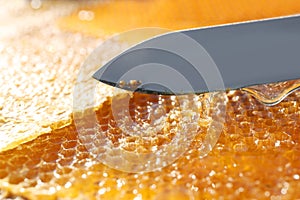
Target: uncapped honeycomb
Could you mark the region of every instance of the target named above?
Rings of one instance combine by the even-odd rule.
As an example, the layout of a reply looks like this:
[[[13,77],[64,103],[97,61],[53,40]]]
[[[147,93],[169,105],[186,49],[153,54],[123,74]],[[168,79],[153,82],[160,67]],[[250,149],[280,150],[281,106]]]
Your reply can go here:
[[[101,40],[93,38],[85,37],[80,34],[71,34],[67,32],[63,32],[55,25],[55,21],[59,16],[68,14],[74,9],[75,5],[64,7],[54,4],[47,7],[44,4],[44,10],[32,11],[31,8],[23,5],[22,0],[21,2],[12,5],[6,2],[7,6],[0,7],[0,11],[5,17],[4,26],[1,26],[0,43],[0,85],[1,89],[0,96],[0,130],[1,134],[0,151],[14,147],[20,143],[31,140],[41,134],[51,131],[52,128],[63,126],[70,122],[70,115],[72,112],[72,93],[74,84],[78,70],[83,61]],[[18,16],[19,12],[27,14],[21,22]]]
[[[195,199],[211,198],[220,199],[233,199],[248,198],[271,199],[275,198],[294,199],[299,198],[300,178],[299,146],[300,112],[299,100],[300,92],[293,93],[277,105],[267,106],[259,102],[246,92],[238,91],[229,91],[227,95],[228,101],[226,108],[225,125],[221,135],[215,147],[206,157],[200,158],[199,143],[201,143],[207,129],[205,125],[200,125],[199,134],[191,144],[190,148],[185,154],[172,164],[155,172],[141,173],[127,173],[112,169],[100,163],[87,149],[87,141],[81,141],[73,123],[62,128],[53,130],[51,133],[42,135],[31,141],[10,150],[0,153],[0,186],[13,194],[31,199],[48,198],[109,199],[182,199],[186,198]],[[130,99],[131,113],[134,119],[143,119],[143,113],[140,109],[146,104],[157,101],[157,97],[138,94],[134,94]],[[113,123],[111,117],[111,98],[108,98],[99,108],[96,112],[102,126],[107,126]],[[117,128],[110,126],[108,136],[114,143],[121,134],[125,138],[127,133],[118,132]],[[155,145],[159,145],[173,136],[167,131]],[[128,138],[128,144],[134,140]],[[144,143],[139,146],[148,147]],[[164,97],[167,101],[171,97]],[[103,121],[106,117],[108,121]]]

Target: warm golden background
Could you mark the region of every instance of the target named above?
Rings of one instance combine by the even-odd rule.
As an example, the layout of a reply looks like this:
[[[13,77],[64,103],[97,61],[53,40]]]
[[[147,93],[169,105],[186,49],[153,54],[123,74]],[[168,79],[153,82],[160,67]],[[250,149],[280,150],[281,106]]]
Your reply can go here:
[[[296,14],[300,13],[300,2],[293,0],[275,0],[273,1],[267,0],[192,0],[188,1],[182,0],[122,0],[118,1],[108,1],[98,5],[88,6],[87,10],[93,12],[93,20],[79,20],[77,12],[61,21],[61,25],[71,30],[78,31],[91,34],[96,36],[100,36],[104,33],[109,34],[133,29],[143,27],[158,27],[170,29],[181,29],[236,22]]]

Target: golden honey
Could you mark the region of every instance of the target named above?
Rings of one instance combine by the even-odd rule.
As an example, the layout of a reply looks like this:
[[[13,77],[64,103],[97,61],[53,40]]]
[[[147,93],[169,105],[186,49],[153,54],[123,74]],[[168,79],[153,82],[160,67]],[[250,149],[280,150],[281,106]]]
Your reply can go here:
[[[293,199],[300,198],[298,193],[300,172],[299,151],[299,119],[300,111],[299,100],[300,92],[293,93],[277,105],[269,107],[259,102],[247,93],[240,91],[231,91],[227,93],[229,99],[226,109],[226,120],[224,128],[217,144],[205,158],[199,158],[199,147],[197,143],[201,143],[205,127],[201,130],[190,146],[190,150],[172,164],[158,171],[146,173],[126,173],[107,167],[92,157],[90,153],[81,142],[75,127],[73,123],[63,128],[57,129],[48,134],[42,135],[30,142],[20,145],[16,148],[1,153],[0,173],[1,185],[13,194],[32,199],[41,198],[73,198],[84,199],[88,198],[119,199],[137,198],[148,199],[180,199],[184,198],[199,199],[223,198],[227,199],[254,198],[264,199],[275,198]],[[136,107],[141,107],[147,103],[156,101],[156,97],[146,97],[141,94],[136,94],[130,99],[131,111],[136,113]],[[102,104],[97,113],[101,124],[106,126],[108,121],[103,121],[104,115],[111,115],[110,98]],[[110,138],[114,143],[121,134],[117,132],[117,128],[110,127]],[[158,145],[173,136],[167,132],[157,141]],[[144,118],[140,110],[139,118]],[[133,140],[128,137],[128,144]]]

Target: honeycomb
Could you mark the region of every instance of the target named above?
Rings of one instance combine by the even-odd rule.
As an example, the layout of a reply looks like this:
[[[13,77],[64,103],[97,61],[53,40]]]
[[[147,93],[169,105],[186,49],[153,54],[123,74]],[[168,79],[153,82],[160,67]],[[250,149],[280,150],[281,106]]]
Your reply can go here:
[[[220,112],[225,109],[224,97],[223,93],[216,93],[201,95],[193,95],[173,96],[155,95],[123,92],[115,95],[102,104],[100,109],[96,114],[97,121],[92,121],[92,112],[86,112],[80,121],[75,114],[75,122],[78,132],[79,138],[86,145],[90,153],[107,165],[118,170],[135,173],[139,172],[154,171],[172,163],[186,151],[190,148],[190,144],[199,132],[198,127],[209,128],[207,136],[203,134],[201,137],[202,145],[196,148],[202,148],[202,157],[207,153],[207,149],[216,141],[221,129],[216,126],[222,122],[221,114],[216,117],[216,111]]]
[[[55,25],[55,21],[62,15],[70,13],[77,6],[73,5],[62,7],[55,4],[48,7],[44,4],[44,10],[40,10],[33,12],[31,8],[24,6],[24,1],[20,2],[12,5],[7,2],[4,6],[0,8],[0,12],[5,16],[5,28],[1,29],[0,40],[0,85],[1,89],[0,98],[0,130],[1,134],[0,151],[12,148],[23,142],[29,141],[46,132],[50,132],[52,128],[58,127],[70,123],[70,115],[72,112],[72,92],[77,73],[81,63],[102,39],[98,39],[86,37],[81,34],[72,34],[67,32],[63,32]],[[21,24],[18,16],[19,12],[27,14]]]
[[[300,109],[299,102],[300,92],[294,92],[277,105],[267,106],[258,101],[246,92],[237,90],[227,92],[228,102],[226,108],[225,125],[217,144],[207,156],[200,159],[199,143],[201,143],[207,130],[205,125],[201,126],[199,133],[186,153],[172,164],[157,171],[145,173],[128,173],[113,169],[104,165],[87,150],[87,143],[80,140],[74,123],[40,136],[34,140],[20,145],[13,149],[0,153],[0,184],[2,188],[16,195],[31,199],[47,198],[52,199],[60,198],[95,199],[181,199],[186,198],[193,199],[228,199],[253,198],[265,199],[274,198],[295,199],[300,198],[298,190],[300,186],[299,131],[300,126],[299,119]],[[141,94],[134,94],[130,99],[131,114],[134,119],[143,119],[144,112],[138,109],[148,103],[157,101],[156,97],[151,96],[146,98]],[[108,124],[113,124],[111,116],[111,97],[107,99],[96,112],[101,125],[108,127]],[[127,137],[111,125],[108,137],[115,143],[120,135]],[[158,145],[173,137],[167,130],[162,138],[156,141]],[[132,142],[132,138],[128,138],[128,145]],[[167,100],[171,97],[163,97]],[[146,148],[147,144],[141,144]]]

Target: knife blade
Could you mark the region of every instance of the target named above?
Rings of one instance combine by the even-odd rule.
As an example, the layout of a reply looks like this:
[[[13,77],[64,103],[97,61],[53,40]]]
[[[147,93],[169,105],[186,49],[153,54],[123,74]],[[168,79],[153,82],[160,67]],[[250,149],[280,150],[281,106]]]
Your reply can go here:
[[[147,93],[178,95],[192,93],[201,93],[231,89],[237,89],[255,85],[298,79],[300,78],[300,16],[285,17],[240,23],[218,26],[177,31],[161,35],[142,42],[130,48],[114,58],[101,67],[94,73],[93,78],[107,84],[125,89]],[[125,83],[130,83],[133,81],[140,84],[133,86]]]

